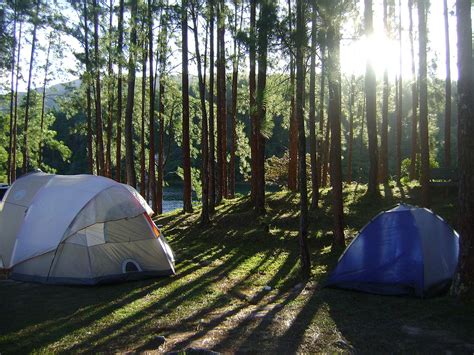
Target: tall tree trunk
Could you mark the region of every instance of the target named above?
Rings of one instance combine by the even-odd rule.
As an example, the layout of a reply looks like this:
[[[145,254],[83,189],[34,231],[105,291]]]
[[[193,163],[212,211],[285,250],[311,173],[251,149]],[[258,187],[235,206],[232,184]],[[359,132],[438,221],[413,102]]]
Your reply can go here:
[[[226,120],[227,120],[226,107],[226,88],[225,65],[225,35],[224,4],[224,0],[218,0],[218,18],[217,41],[217,125],[217,137],[218,145],[217,149],[218,159],[218,185],[217,202],[221,201],[223,197],[227,197],[227,160],[226,162],[227,141],[226,137],[227,133]]]
[[[238,6],[238,2],[235,0],[235,20],[234,24],[235,28],[234,43],[234,55],[233,62],[232,85],[232,115],[231,128],[232,134],[230,158],[229,171],[229,181],[228,192],[229,198],[234,198],[235,194],[235,165],[236,155],[237,133],[236,129],[237,121],[237,100],[238,78],[238,73],[240,53],[240,44],[241,43],[237,44],[237,32]],[[242,4],[240,18],[240,31],[242,27],[243,11],[243,2]]]
[[[147,73],[146,75],[148,55],[147,54],[147,45],[146,40],[144,40],[142,50],[142,68],[141,103],[141,122],[140,143],[141,147],[140,148],[140,194],[146,199],[146,194],[145,173],[146,169],[145,148],[145,117],[146,95],[146,81]],[[152,78],[149,79],[152,81]]]
[[[250,25],[249,36],[250,40],[249,49],[249,101],[250,109],[249,107],[251,127],[251,136],[250,140],[251,144],[251,201],[255,204],[257,196],[257,152],[258,120],[256,96],[256,20],[256,6],[257,0],[250,0]]]
[[[368,146],[369,152],[369,177],[367,194],[370,196],[378,195],[377,176],[378,165],[377,160],[378,156],[377,152],[378,148],[377,139],[376,116],[376,79],[373,65],[367,60],[365,76],[366,106],[367,125],[369,142]],[[364,10],[365,32],[366,37],[369,38],[373,33],[373,21],[372,0],[364,0],[365,6]],[[370,50],[378,50],[374,48],[370,48]]]
[[[265,139],[262,130],[266,115],[265,96],[267,73],[267,60],[268,38],[272,5],[271,0],[263,0],[260,4],[260,8],[258,26],[258,62],[257,85],[257,95],[256,99],[258,120],[257,118],[257,136],[256,140],[257,150],[257,157],[256,180],[257,189],[255,199],[255,208],[257,215],[263,215],[266,213],[265,208],[265,171],[264,167],[265,147]]]
[[[472,301],[474,294],[474,139],[474,110],[472,41],[471,6],[471,0],[456,0],[458,44],[458,68],[459,72],[458,87],[459,140],[459,165],[460,173],[459,196],[459,217],[460,247],[458,268],[454,284],[454,292],[468,301]]]
[[[399,44],[399,68],[398,89],[397,114],[396,137],[396,170],[397,180],[400,181],[401,177],[401,164],[402,160],[401,151],[402,129],[402,123],[403,101],[403,86],[402,63],[402,36],[401,27],[402,19],[401,15],[402,11],[401,4],[401,0],[399,0],[399,22],[398,26]]]
[[[42,104],[41,108],[40,129],[40,137],[38,151],[38,166],[41,167],[42,161],[43,139],[44,124],[45,106],[46,90],[46,86],[48,81],[49,59],[52,39],[51,36],[49,39],[46,60],[45,67],[43,84],[42,93]]]
[[[319,160],[319,180],[322,187],[327,187],[327,178],[328,174],[327,172],[329,156],[329,122],[327,119],[326,128],[326,135],[324,132],[324,91],[327,72],[326,65],[326,45],[324,36],[323,32],[319,32],[319,44],[321,52],[321,86],[319,90],[319,134],[321,137],[320,147],[319,150],[321,157]]]
[[[445,39],[445,46],[446,50],[445,54],[446,62],[446,69],[445,92],[445,119],[444,142],[444,163],[446,167],[451,167],[451,82],[450,59],[450,49],[449,30],[449,26],[447,0],[444,0]]]
[[[354,116],[353,112],[355,100],[355,75],[353,74],[351,78],[350,92],[349,105],[349,131],[348,154],[348,161],[347,180],[348,184],[352,182],[352,169],[353,147],[354,119],[353,121]]]
[[[422,193],[422,205],[425,207],[429,207],[430,202],[429,189],[429,176],[430,172],[429,159],[429,143],[428,120],[427,84],[427,29],[426,24],[428,0],[418,0],[418,13],[419,35],[419,74],[420,96],[420,131],[421,153],[421,176],[420,180]]]
[[[389,97],[390,89],[388,77],[388,69],[386,65],[384,69],[383,81],[382,118],[381,137],[380,160],[380,182],[384,184],[388,182],[388,113]],[[388,23],[388,9],[387,0],[383,0],[383,17],[384,27],[386,35],[388,35],[390,31]]]
[[[118,88],[117,93],[117,120],[116,124],[117,126],[116,149],[116,174],[115,178],[118,182],[122,181],[121,167],[122,153],[121,155],[122,141],[122,113],[123,109],[122,98],[122,70],[123,52],[123,37],[124,31],[123,27],[124,7],[124,0],[119,0],[118,32],[117,58],[118,64],[118,80],[117,84]]]
[[[103,135],[102,110],[101,103],[101,86],[100,69],[99,46],[99,6],[97,0],[93,0],[94,14],[94,49],[95,71],[95,78],[96,82],[95,84],[96,96],[95,105],[96,127],[97,146],[96,149],[98,153],[97,169],[98,175],[105,175],[105,171]]]
[[[214,8],[214,0],[208,0],[210,20],[209,28],[210,34],[209,47],[210,45],[209,54],[209,130],[209,147],[210,149],[209,160],[209,211],[212,215],[215,211],[216,193],[216,176],[215,153],[215,141],[214,118],[214,63],[214,23],[215,19]]]
[[[304,0],[297,0],[296,5],[297,9],[296,36],[296,116],[298,124],[298,154],[300,158],[298,163],[299,177],[300,207],[299,240],[301,267],[302,277],[307,280],[310,276],[311,263],[307,240],[308,228],[308,206],[307,187],[306,164],[306,145],[304,119],[304,101],[305,89],[304,66],[304,50],[306,43],[304,13]],[[317,31],[313,30],[313,34]]]
[[[310,144],[311,174],[312,197],[311,200],[311,209],[316,210],[318,206],[319,196],[319,189],[317,165],[317,150],[316,127],[315,121],[316,111],[315,103],[316,95],[315,91],[316,81],[316,57],[317,35],[317,2],[314,0],[312,2],[311,45],[311,51],[309,99],[309,122]]]
[[[201,169],[202,192],[202,196],[201,225],[205,225],[209,224],[209,200],[208,191],[209,183],[208,179],[209,175],[208,166],[209,161],[208,154],[208,137],[206,101],[205,92],[205,85],[203,77],[200,52],[199,48],[198,25],[196,10],[192,5],[192,16],[194,37],[194,41],[197,65],[199,85],[199,91],[202,117],[201,118],[202,125],[201,134],[201,145],[202,165]]]
[[[187,14],[188,0],[182,0],[181,18],[182,36],[182,114],[182,133],[183,137],[182,139],[183,161],[184,185],[183,194],[183,212],[192,212],[191,170],[190,151],[190,135],[189,128],[190,124],[189,119],[189,99],[188,64],[188,31]]]
[[[290,45],[289,51],[290,61],[290,115],[289,122],[290,120],[289,135],[289,153],[288,176],[288,189],[291,191],[297,191],[297,179],[298,157],[298,120],[296,119],[295,106],[295,75],[294,50]],[[288,15],[290,36],[293,37],[292,25],[293,21],[291,13],[291,0],[288,0]],[[293,38],[290,42],[292,43]]]
[[[136,56],[137,34],[136,24],[137,18],[137,6],[138,8],[137,0],[131,0],[131,14],[130,23],[131,27],[130,40],[130,48],[128,64],[127,97],[126,111],[125,116],[125,137],[126,159],[126,169],[127,183],[136,189],[136,176],[134,160],[133,133],[133,117],[135,89],[136,67]]]
[[[87,148],[88,168],[89,174],[94,174],[93,140],[92,117],[92,97],[90,80],[91,70],[91,64],[89,56],[89,35],[88,12],[88,1],[84,0],[83,6],[84,26],[84,40],[85,56],[86,74],[83,78],[86,85],[86,104],[87,126]]]
[[[151,197],[153,210],[160,214],[162,213],[162,206],[161,199],[157,202],[157,193],[155,176],[155,80],[153,70],[153,17],[152,0],[147,0],[147,7],[148,37],[149,76],[149,155],[148,190]],[[163,21],[161,23],[163,27]]]
[[[29,163],[28,140],[28,135],[29,113],[30,105],[31,85],[33,68],[35,49],[37,40],[36,35],[38,23],[39,10],[40,4],[40,0],[36,0],[36,9],[33,21],[33,29],[31,47],[31,51],[29,67],[28,82],[27,87],[26,102],[24,123],[24,127],[23,152],[23,174],[27,173]]]
[[[15,57],[16,49],[16,36],[17,14],[17,4],[15,0],[14,5],[14,20],[12,34],[13,41],[11,63],[11,75],[10,102],[10,106],[9,129],[9,145],[8,149],[7,170],[7,179],[8,185],[12,183],[11,175],[12,161],[13,135],[14,117],[13,118],[14,109],[14,95],[16,95],[14,86],[15,82],[15,63],[16,55]]]
[[[416,164],[418,149],[417,129],[418,121],[418,91],[417,78],[415,68],[414,42],[413,35],[413,0],[408,0],[409,8],[409,33],[411,56],[412,86],[411,84],[412,96],[412,109],[411,142],[411,161],[409,171],[409,176],[410,180],[414,180],[417,176],[416,169]]]
[[[108,106],[107,129],[106,158],[105,161],[106,170],[105,172],[107,177],[112,178],[112,160],[111,155],[113,128],[113,119],[112,121],[113,113],[113,103],[114,99],[113,94],[113,84],[112,47],[112,37],[113,29],[112,25],[113,21],[113,0],[109,0],[109,28],[108,51]]]
[[[327,35],[328,55],[328,72],[329,98],[328,119],[331,129],[331,143],[330,158],[332,194],[332,211],[334,218],[334,236],[333,247],[338,248],[342,248],[345,246],[343,214],[342,179],[341,156],[341,88],[340,84],[341,80],[340,63],[340,38],[339,29],[336,30],[333,26],[329,26]]]
[[[10,169],[11,177],[11,183],[16,180],[16,173],[17,167],[16,162],[17,140],[18,115],[18,86],[20,74],[20,67],[19,69],[20,63],[21,46],[22,32],[22,22],[20,17],[19,35],[17,51],[16,66],[15,89],[14,107],[13,120],[13,137],[12,148],[10,153],[11,157],[11,171]]]

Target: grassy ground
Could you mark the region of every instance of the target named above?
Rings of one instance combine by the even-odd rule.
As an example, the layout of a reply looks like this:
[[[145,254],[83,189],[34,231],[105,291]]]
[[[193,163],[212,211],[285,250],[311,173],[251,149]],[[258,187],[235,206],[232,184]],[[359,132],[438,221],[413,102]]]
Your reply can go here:
[[[303,285],[298,278],[298,198],[296,194],[281,192],[267,194],[268,217],[259,220],[254,217],[246,196],[219,205],[211,227],[201,228],[198,223],[198,213],[185,215],[178,213],[167,214],[158,219],[177,255],[177,275],[173,277],[97,287],[62,287],[0,281],[0,353],[110,351],[171,351],[199,347],[225,352],[275,352],[282,353],[328,351],[393,352],[474,352],[474,307],[462,305],[448,296],[424,300],[412,298],[378,296],[360,293],[322,288],[321,284],[337,261],[338,254],[331,251],[331,230],[330,197],[324,190],[319,212],[311,212],[310,244],[313,267],[311,281]],[[346,235],[352,235],[377,213],[401,201],[416,203],[419,191],[415,188],[387,186],[381,199],[373,200],[364,198],[365,186],[351,185],[345,189]],[[433,196],[433,209],[456,226],[455,196],[441,193]],[[158,336],[166,337],[164,345]]]

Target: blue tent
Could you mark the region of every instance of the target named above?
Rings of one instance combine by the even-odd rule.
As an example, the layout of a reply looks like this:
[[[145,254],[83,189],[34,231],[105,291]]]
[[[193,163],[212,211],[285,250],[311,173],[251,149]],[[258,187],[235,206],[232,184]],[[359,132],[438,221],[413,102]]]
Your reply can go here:
[[[445,290],[449,287],[457,265],[459,249],[459,236],[443,219],[427,209],[401,204],[395,208],[381,213],[369,222],[346,249],[340,258],[336,267],[329,277],[326,286],[358,290],[377,294],[398,295],[411,294],[421,297],[437,294]]]

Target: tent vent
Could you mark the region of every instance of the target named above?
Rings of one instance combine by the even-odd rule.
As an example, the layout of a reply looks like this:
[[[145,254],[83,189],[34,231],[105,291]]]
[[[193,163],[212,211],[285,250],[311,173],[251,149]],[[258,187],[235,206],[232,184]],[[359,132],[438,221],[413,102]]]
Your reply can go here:
[[[126,259],[122,264],[122,272],[125,273],[137,272],[142,271],[140,267],[137,262],[131,259]]]

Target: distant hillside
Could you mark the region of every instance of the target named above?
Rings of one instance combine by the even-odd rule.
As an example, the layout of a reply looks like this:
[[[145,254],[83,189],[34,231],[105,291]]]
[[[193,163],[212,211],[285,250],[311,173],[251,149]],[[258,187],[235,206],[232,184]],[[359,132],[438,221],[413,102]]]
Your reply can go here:
[[[57,100],[62,97],[66,96],[81,85],[81,79],[76,79],[76,80],[65,83],[56,84],[51,86],[46,89],[46,97],[45,102],[46,110],[51,109],[57,108]],[[8,112],[10,103],[7,95],[5,95],[0,97],[0,112]],[[19,102],[26,96],[26,92],[19,92],[18,96]],[[42,88],[40,87],[35,89],[38,93],[42,93]]]

